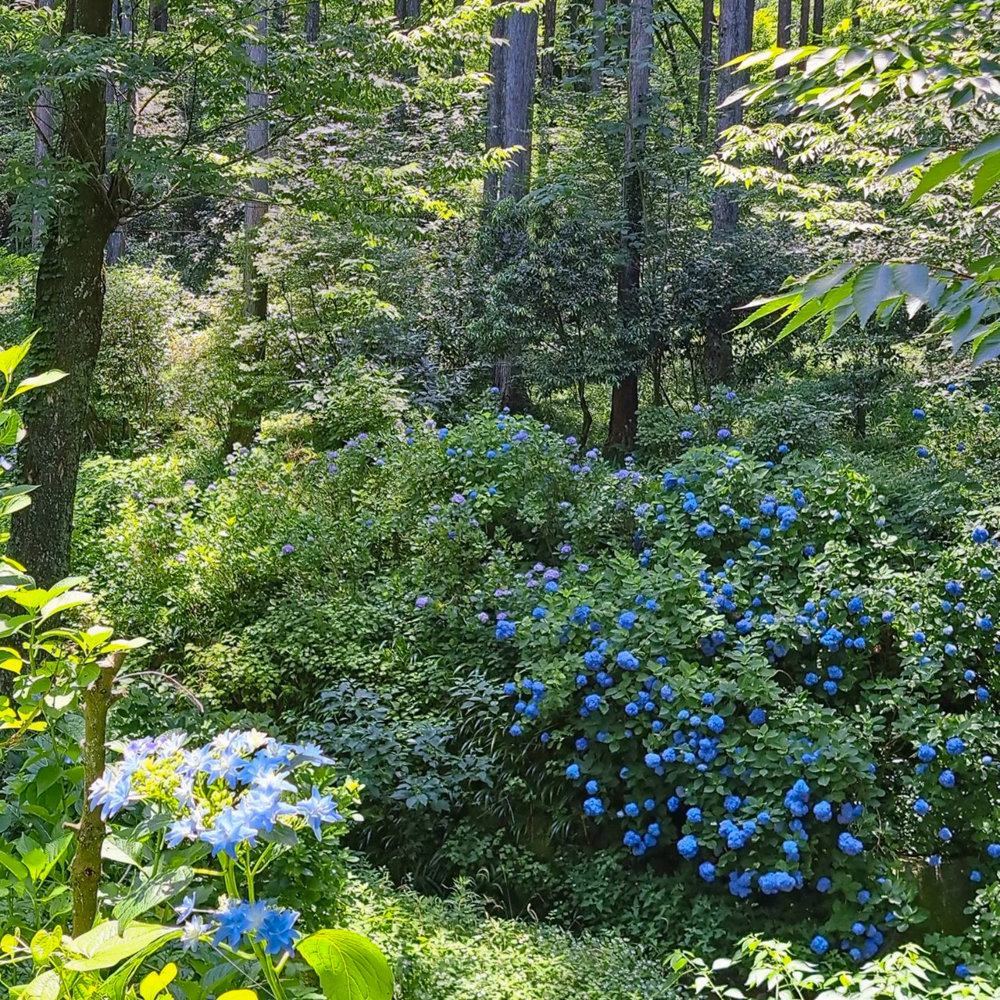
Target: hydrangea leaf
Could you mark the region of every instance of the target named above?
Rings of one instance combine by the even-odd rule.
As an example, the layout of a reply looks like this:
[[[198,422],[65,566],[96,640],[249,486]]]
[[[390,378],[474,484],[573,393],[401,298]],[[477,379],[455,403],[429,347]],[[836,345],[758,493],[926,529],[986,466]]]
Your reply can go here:
[[[328,1000],[391,1000],[393,993],[393,976],[385,957],[376,945],[364,936],[351,931],[326,929],[309,936],[298,944],[299,955],[317,972],[323,993]]]

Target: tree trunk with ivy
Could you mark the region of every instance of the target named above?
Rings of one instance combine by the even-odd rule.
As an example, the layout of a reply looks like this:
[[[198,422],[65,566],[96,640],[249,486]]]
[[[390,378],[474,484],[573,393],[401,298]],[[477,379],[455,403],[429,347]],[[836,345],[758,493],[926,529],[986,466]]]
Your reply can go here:
[[[34,371],[58,368],[70,374],[31,398],[26,408],[29,433],[18,449],[24,481],[37,487],[32,504],[14,519],[7,553],[29,569],[39,583],[48,586],[69,573],[74,499],[94,370],[101,342],[104,295],[104,257],[106,242],[117,225],[120,208],[119,179],[105,179],[106,113],[105,83],[97,79],[62,88],[63,126],[54,155],[56,169],[65,176],[45,234],[36,279],[32,328],[37,331],[31,358]],[[77,35],[106,38],[111,30],[112,0],[77,0],[66,7],[62,36]]]

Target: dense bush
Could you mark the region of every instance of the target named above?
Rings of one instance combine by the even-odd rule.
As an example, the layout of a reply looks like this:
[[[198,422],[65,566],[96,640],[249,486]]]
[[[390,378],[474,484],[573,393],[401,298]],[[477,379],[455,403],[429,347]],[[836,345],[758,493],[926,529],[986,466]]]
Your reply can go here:
[[[651,952],[615,935],[574,937],[558,927],[501,920],[490,914],[488,902],[462,887],[442,901],[405,890],[394,890],[378,873],[360,873],[347,881],[348,925],[372,937],[392,961],[401,997],[409,1000],[573,1000],[662,1000],[675,995],[662,962]]]
[[[448,428],[431,424],[355,436],[329,455],[272,442],[233,457],[226,474],[204,485],[186,481],[177,460],[149,457],[150,468],[94,465],[81,509],[114,507],[113,519],[85,517],[81,551],[136,567],[128,586],[106,589],[105,604],[134,628],[155,635],[184,678],[214,704],[302,712],[289,727],[327,740],[376,793],[357,840],[401,876],[411,871],[425,885],[444,885],[464,871],[516,910],[529,903],[569,921],[651,934],[656,914],[676,925],[696,898],[699,916],[670,937],[677,944],[705,938],[727,947],[739,932],[728,907],[753,907],[759,926],[807,925],[831,945],[866,956],[895,933],[953,934],[972,891],[995,875],[997,767],[981,763],[995,748],[994,545],[972,541],[971,530],[996,518],[957,510],[924,534],[835,454],[811,457],[776,436],[760,458],[734,446],[756,418],[753,406],[726,395],[693,417],[668,474],[632,463],[619,470],[530,419],[485,413]],[[963,393],[942,393],[896,421],[895,435],[908,443],[897,459],[916,495],[946,461],[920,458],[921,445],[973,474],[978,454],[947,447],[952,425],[986,447],[990,411]],[[521,737],[501,739],[503,683],[544,685],[542,699],[522,693]],[[638,893],[601,889],[637,864],[652,869]],[[938,872],[968,887],[947,897],[934,889]],[[938,752],[930,768],[913,756],[925,742]],[[601,818],[583,814],[584,799],[600,799]],[[955,788],[937,783],[944,767],[955,776]]]
[[[620,499],[636,516],[635,555],[579,564],[536,566],[491,610],[495,637],[517,649],[517,677],[505,687],[519,716],[510,729],[515,738],[537,733],[576,787],[583,816],[604,826],[606,814],[633,855],[664,855],[667,866],[696,870],[703,890],[756,899],[807,890],[818,952],[837,941],[857,959],[874,955],[887,932],[906,929],[920,914],[914,866],[920,859],[976,886],[996,873],[1000,850],[996,813],[1000,773],[992,755],[1000,734],[989,691],[996,671],[994,624],[997,560],[989,529],[968,523],[965,540],[943,550],[897,534],[870,487],[856,474],[789,456],[763,464],[729,447],[691,451],[661,479],[626,470],[617,479]],[[940,908],[938,899],[923,898],[925,908]]]

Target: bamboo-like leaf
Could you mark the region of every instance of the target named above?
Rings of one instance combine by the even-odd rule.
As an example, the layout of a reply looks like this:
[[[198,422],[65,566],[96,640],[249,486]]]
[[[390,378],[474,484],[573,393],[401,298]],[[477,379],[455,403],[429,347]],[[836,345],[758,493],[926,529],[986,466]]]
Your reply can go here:
[[[911,205],[924,195],[948,179],[962,169],[963,152],[954,152],[935,163],[926,170],[916,188],[908,200],[907,204]]]
[[[889,298],[897,294],[893,284],[891,266],[882,264],[867,265],[856,277],[853,285],[852,300],[860,323],[863,328],[880,305]]]
[[[732,330],[740,330],[763,318],[788,307],[797,305],[800,300],[800,291],[764,299],[753,300],[746,308],[757,307],[752,313],[736,326]]]
[[[11,393],[10,398],[14,397],[31,390],[55,383],[66,377],[69,373],[59,370],[52,370],[32,376],[21,381],[13,393]]]
[[[883,176],[888,177],[908,172],[926,161],[927,157],[939,149],[935,146],[910,151],[895,161],[885,172]]]

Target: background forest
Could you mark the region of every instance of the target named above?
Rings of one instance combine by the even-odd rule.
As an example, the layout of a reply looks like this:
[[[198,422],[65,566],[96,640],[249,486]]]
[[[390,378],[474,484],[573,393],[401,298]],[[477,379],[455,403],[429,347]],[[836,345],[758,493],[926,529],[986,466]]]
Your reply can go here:
[[[528,998],[542,1000],[757,995],[998,996],[1000,976],[1000,729],[996,708],[1000,493],[998,238],[1000,11],[992,0],[654,0],[499,3],[454,0],[9,0],[0,7],[0,459],[6,554],[0,584],[0,906],[0,982],[23,998]]]

